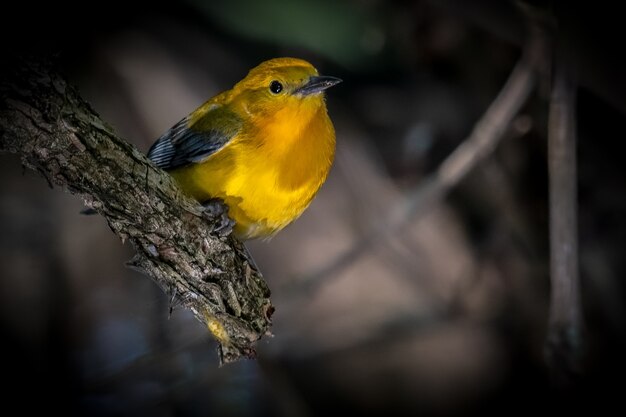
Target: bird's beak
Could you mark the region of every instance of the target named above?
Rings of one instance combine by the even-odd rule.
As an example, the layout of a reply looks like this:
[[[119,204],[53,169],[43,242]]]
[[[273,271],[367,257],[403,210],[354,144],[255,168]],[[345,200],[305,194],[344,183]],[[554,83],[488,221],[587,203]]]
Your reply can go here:
[[[307,83],[300,87],[295,90],[295,94],[306,95],[310,95],[314,94],[319,93],[343,81],[337,77],[327,76],[311,76],[307,82]]]

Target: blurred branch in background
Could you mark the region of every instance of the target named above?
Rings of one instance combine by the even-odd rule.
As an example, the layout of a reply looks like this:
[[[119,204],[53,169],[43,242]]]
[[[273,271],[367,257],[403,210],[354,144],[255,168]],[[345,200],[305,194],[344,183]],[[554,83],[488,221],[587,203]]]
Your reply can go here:
[[[576,102],[577,84],[564,52],[558,48],[562,45],[557,44],[554,61],[552,94],[550,104],[548,139],[550,215],[551,304],[546,349],[547,358],[557,383],[570,383],[573,376],[581,372],[581,362],[584,351],[582,312],[580,293],[578,256],[577,209]]]
[[[411,191],[401,202],[390,208],[388,217],[375,224],[361,239],[358,243],[339,256],[329,264],[300,280],[293,288],[294,292],[306,293],[311,289],[322,285],[377,245],[385,244],[390,236],[401,233],[403,227],[425,214],[485,158],[491,154],[510,126],[511,122],[529,97],[536,84],[536,75],[540,62],[545,59],[547,46],[543,29],[537,25],[530,25],[529,38],[522,55],[499,94],[476,124],[470,136],[461,143],[456,150],[445,159],[437,170]]]
[[[221,344],[219,351],[221,362],[227,362],[255,354],[254,343],[266,334],[271,324],[269,317],[273,309],[269,300],[269,290],[260,273],[250,266],[246,248],[232,236],[222,236],[216,230],[220,221],[219,216],[209,217],[198,203],[183,195],[168,174],[155,168],[137,149],[115,135],[81,97],[50,65],[36,62],[17,62],[15,67],[3,68],[8,74],[0,79],[0,96],[2,103],[0,110],[0,151],[18,154],[24,165],[38,171],[49,183],[65,187],[73,193],[80,194],[85,201],[105,217],[110,227],[123,241],[129,239],[137,253],[129,265],[151,276],[172,298],[193,311],[196,317],[207,326]]]

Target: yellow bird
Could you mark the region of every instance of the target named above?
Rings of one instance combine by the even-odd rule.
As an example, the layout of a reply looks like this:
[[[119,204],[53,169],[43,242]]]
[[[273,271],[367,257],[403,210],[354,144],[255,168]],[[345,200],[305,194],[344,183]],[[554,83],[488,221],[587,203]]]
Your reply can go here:
[[[307,207],[326,179],[334,159],[335,147],[335,131],[327,112],[324,95],[326,89],[342,81],[338,78],[319,75],[317,70],[308,62],[293,58],[276,58],[264,62],[251,70],[246,77],[232,88],[210,99],[160,137],[149,150],[148,156],[157,166],[170,172],[185,192],[202,203],[218,197],[229,206],[229,217],[235,222],[234,233],[240,239],[270,237],[300,216]]]

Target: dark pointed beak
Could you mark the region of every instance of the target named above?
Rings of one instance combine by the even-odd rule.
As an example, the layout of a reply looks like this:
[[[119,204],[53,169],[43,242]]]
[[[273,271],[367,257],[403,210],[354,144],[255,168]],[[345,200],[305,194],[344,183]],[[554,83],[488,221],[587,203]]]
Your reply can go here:
[[[343,81],[337,77],[327,76],[311,76],[307,82],[307,83],[295,90],[295,94],[305,95],[309,95],[319,93]]]

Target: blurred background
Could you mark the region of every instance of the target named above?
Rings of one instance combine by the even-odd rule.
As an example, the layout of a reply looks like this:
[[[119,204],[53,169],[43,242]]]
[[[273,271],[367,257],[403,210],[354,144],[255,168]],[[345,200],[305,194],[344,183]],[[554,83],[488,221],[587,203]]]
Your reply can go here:
[[[469,133],[503,85],[519,57],[527,33],[523,17],[513,1],[333,0],[189,0],[132,8],[127,4],[86,2],[69,10],[54,3],[43,8],[26,3],[3,13],[2,48],[8,52],[53,53],[86,99],[121,136],[144,152],[167,129],[214,94],[230,87],[261,61],[281,55],[308,59],[324,74],[338,76],[345,82],[329,91],[326,101],[337,132],[337,157],[329,179],[304,216],[271,240],[248,245],[272,289],[275,308],[273,336],[259,342],[259,359],[218,367],[215,342],[191,313],[176,307],[169,317],[169,300],[150,279],[123,266],[134,252],[113,235],[102,218],[81,216],[82,202],[22,168],[18,157],[0,154],[0,324],[4,385],[0,396],[6,405],[19,402],[20,415],[43,407],[63,415],[108,416],[239,416],[394,415],[467,415],[501,413],[517,415],[546,411],[569,412],[589,407],[597,411],[622,403],[626,340],[625,306],[626,190],[622,145],[626,138],[623,46],[624,30],[610,1],[559,8],[560,2],[533,1],[542,10],[555,15],[559,30],[571,53],[580,82],[578,112],[580,269],[587,349],[584,372],[566,389],[553,389],[543,356],[549,296],[549,278],[546,127],[550,80],[546,73],[492,156],[480,164],[446,198],[418,217],[407,216],[401,230],[379,244],[362,247],[358,256],[338,264],[345,252],[364,243],[364,236],[376,229]]]

